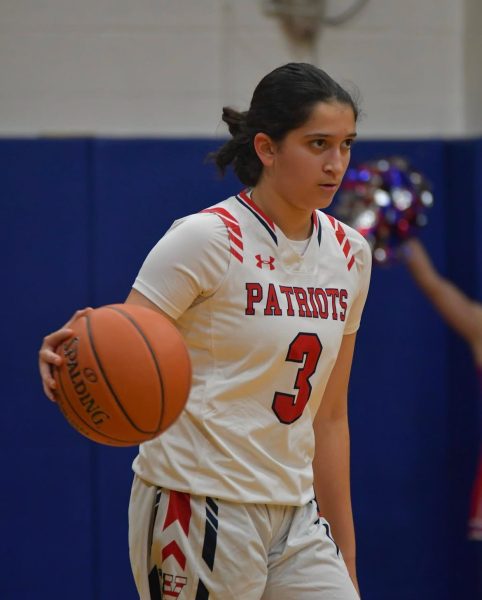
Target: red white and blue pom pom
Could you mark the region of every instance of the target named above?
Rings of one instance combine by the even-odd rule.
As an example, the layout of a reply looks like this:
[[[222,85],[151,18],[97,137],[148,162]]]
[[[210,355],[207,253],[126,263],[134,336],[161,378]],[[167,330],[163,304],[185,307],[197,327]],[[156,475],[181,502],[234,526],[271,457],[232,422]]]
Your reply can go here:
[[[396,260],[399,247],[408,238],[413,236],[416,231],[427,223],[426,210],[433,205],[433,197],[430,184],[420,172],[410,168],[409,162],[400,156],[363,163],[348,169],[337,196],[335,211],[337,217],[361,233],[368,241],[372,248],[374,261],[380,264],[386,264]]]

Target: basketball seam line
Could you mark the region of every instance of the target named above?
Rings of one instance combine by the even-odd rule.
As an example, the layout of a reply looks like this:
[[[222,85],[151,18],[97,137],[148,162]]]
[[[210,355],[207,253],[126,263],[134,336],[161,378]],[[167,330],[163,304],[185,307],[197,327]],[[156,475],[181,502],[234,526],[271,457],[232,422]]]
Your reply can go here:
[[[132,317],[127,313],[118,308],[115,308],[111,306],[104,307],[108,308],[122,315],[131,322],[141,336],[144,340],[153,360],[155,368],[157,372],[160,385],[161,389],[161,414],[156,431],[159,433],[164,419],[164,388],[162,374],[154,352],[147,338],[144,333]],[[144,432],[144,431],[138,428],[139,431]],[[154,433],[152,432],[145,432],[147,433]],[[101,368],[100,363],[99,366]]]
[[[99,369],[107,386],[112,394],[114,400],[132,427],[140,433],[157,435],[159,432],[159,427],[155,430],[145,430],[137,426],[124,408],[107,377],[96,350],[90,324],[90,317],[87,313],[86,317],[87,327],[87,331],[93,353]],[[117,311],[122,314],[121,311]],[[162,388],[162,382],[161,384],[161,390]]]
[[[70,401],[65,389],[61,370],[58,371],[58,376],[61,388],[61,395],[59,399],[62,400],[58,404],[61,411],[64,415],[69,424],[92,441],[96,441],[89,436],[89,430],[101,437],[104,437],[108,439],[128,445],[135,445],[143,442],[140,440],[125,440],[117,438],[100,431],[92,426],[77,410],[74,404]],[[82,427],[71,419],[66,411],[62,406],[62,402],[69,405],[70,408],[77,417],[87,428]]]

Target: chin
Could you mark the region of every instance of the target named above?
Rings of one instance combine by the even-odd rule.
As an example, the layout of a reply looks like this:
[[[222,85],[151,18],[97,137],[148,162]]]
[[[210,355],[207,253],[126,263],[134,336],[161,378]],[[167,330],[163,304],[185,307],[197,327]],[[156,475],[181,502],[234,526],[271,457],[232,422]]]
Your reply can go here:
[[[333,200],[334,194],[330,197],[325,199],[318,199],[318,203],[316,208],[320,209],[324,210],[323,209],[327,208],[332,204]]]

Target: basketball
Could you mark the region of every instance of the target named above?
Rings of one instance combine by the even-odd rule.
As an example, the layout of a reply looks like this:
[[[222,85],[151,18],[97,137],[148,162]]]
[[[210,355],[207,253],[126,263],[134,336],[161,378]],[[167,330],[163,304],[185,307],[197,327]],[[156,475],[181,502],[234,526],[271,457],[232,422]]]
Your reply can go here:
[[[131,446],[152,439],[167,429],[177,418],[184,408],[191,386],[191,364],[187,349],[180,333],[170,321],[154,310],[131,304],[113,304],[94,309],[76,320],[71,327],[73,335],[58,347],[57,352],[63,359],[62,365],[54,368],[54,376],[57,386],[57,403],[65,418],[78,432],[98,443],[114,446]]]

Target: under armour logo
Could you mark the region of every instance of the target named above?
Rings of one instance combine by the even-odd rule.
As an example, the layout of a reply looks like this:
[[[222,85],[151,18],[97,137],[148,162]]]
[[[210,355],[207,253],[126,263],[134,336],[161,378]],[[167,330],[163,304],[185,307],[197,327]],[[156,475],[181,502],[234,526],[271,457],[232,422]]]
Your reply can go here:
[[[183,589],[187,582],[187,578],[182,576],[175,576],[171,574],[167,573],[163,573],[163,584],[162,588],[163,596],[167,597],[178,598]]]
[[[270,255],[268,260],[263,259],[260,254],[254,256],[257,260],[256,266],[261,269],[262,269],[264,264],[268,266],[270,270],[274,270],[275,269],[274,262],[275,258],[271,256]]]

